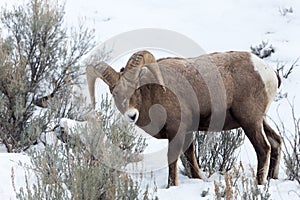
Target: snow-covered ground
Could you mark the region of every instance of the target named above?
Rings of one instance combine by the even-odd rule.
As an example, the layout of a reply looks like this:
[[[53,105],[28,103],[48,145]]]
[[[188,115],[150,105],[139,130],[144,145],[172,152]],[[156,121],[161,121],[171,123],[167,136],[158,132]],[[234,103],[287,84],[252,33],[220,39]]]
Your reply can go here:
[[[229,0],[225,1],[219,0],[200,1],[196,0],[175,0],[171,1],[163,0],[158,1],[152,0],[66,0],[66,24],[71,25],[77,25],[79,20],[96,31],[96,39],[99,44],[119,34],[129,31],[145,28],[167,29],[184,35],[197,43],[207,52],[234,50],[242,50],[249,51],[251,45],[255,46],[266,40],[275,47],[275,53],[266,61],[276,70],[277,63],[291,65],[300,55],[300,1],[294,0],[270,0],[262,1],[258,0],[246,1]],[[145,153],[144,168],[154,169],[155,180],[158,187],[158,198],[163,199],[200,199],[202,191],[209,189],[208,195],[204,199],[214,199],[214,180],[220,177],[215,176],[205,181],[190,179],[182,175],[179,176],[179,186],[165,189],[167,178],[166,157],[166,141],[157,141],[149,138],[149,145]],[[19,161],[29,163],[29,159],[26,155],[0,153],[0,199],[14,199],[15,195],[11,180],[12,168],[13,166],[15,187],[25,186],[24,179],[24,170],[17,165]],[[271,180],[270,187],[271,199],[299,199],[300,188],[298,183],[285,180],[284,165],[282,160],[280,167],[280,173],[279,180]],[[284,80],[280,90],[287,92],[290,100],[294,100],[296,116],[300,117],[300,95],[298,95],[300,70],[296,68],[288,80]],[[281,118],[288,129],[293,130],[290,115],[290,108],[287,102],[283,100],[272,104],[268,115],[277,122]],[[240,150],[239,157],[248,170],[250,164],[256,170],[256,155],[251,145],[247,139]],[[116,69],[124,66],[129,55],[125,55],[113,62]],[[24,2],[15,0],[1,0],[0,6],[11,5],[16,2]],[[98,87],[103,92],[109,91],[104,83],[100,82]],[[164,56],[165,52],[155,51],[156,57]],[[284,13],[284,9],[292,8],[293,12]],[[276,112],[280,113],[279,117]]]

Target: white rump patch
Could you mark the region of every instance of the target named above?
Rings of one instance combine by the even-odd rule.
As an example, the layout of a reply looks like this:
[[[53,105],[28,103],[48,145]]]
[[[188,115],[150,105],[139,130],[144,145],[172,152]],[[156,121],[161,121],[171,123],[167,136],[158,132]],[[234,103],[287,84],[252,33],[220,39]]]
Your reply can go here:
[[[261,77],[261,78],[264,83],[266,92],[268,97],[269,103],[270,104],[273,100],[276,94],[276,93],[278,86],[278,80],[275,71],[269,66],[261,59],[255,55],[251,54],[251,60],[253,64],[255,72],[256,70]],[[270,105],[268,105],[267,110],[269,106]]]

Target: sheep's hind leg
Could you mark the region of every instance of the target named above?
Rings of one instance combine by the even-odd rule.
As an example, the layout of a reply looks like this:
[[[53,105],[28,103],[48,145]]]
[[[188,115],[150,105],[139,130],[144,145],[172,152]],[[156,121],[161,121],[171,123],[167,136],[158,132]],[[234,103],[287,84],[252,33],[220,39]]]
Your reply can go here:
[[[246,135],[249,139],[253,146],[256,152],[257,156],[257,162],[258,160],[257,167],[257,175],[256,179],[258,184],[261,185],[266,183],[267,173],[267,172],[269,168],[270,161],[271,147],[266,135],[263,129],[263,124],[261,123],[258,123],[254,124],[249,124],[245,126],[242,126],[243,130],[244,130]]]
[[[270,165],[268,175],[269,178],[272,178],[277,179],[278,177],[279,170],[279,166],[281,154],[281,148],[282,140],[280,136],[269,126],[265,119],[264,118],[263,124],[264,130],[271,146],[271,152]]]

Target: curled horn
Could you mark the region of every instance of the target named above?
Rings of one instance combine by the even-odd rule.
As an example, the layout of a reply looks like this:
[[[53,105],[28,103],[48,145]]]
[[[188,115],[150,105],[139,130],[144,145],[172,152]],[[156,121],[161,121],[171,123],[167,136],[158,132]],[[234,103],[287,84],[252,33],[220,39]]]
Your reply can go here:
[[[154,76],[158,82],[163,88],[164,92],[166,91],[164,81],[161,72],[154,56],[148,51],[139,51],[132,55],[127,64],[125,68],[124,75],[132,69],[138,68],[137,69],[139,70],[134,70],[133,78],[133,80],[137,80],[138,77],[141,69],[144,66],[148,68]]]
[[[97,78],[98,78],[102,79],[109,87],[111,91],[119,79],[120,77],[119,73],[118,73],[110,66],[107,63],[103,62],[97,62],[99,63],[95,63],[89,64],[86,68],[86,73],[88,85],[89,92],[92,105],[93,108],[95,108],[95,83]]]

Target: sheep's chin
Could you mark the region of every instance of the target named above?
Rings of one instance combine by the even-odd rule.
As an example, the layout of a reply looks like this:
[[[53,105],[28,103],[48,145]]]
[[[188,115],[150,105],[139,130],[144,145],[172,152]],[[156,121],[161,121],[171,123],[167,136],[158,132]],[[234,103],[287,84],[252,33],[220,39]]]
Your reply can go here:
[[[124,115],[126,119],[129,123],[136,123],[137,119],[138,121],[139,115],[139,111],[135,108],[131,108],[127,110],[124,114]]]

